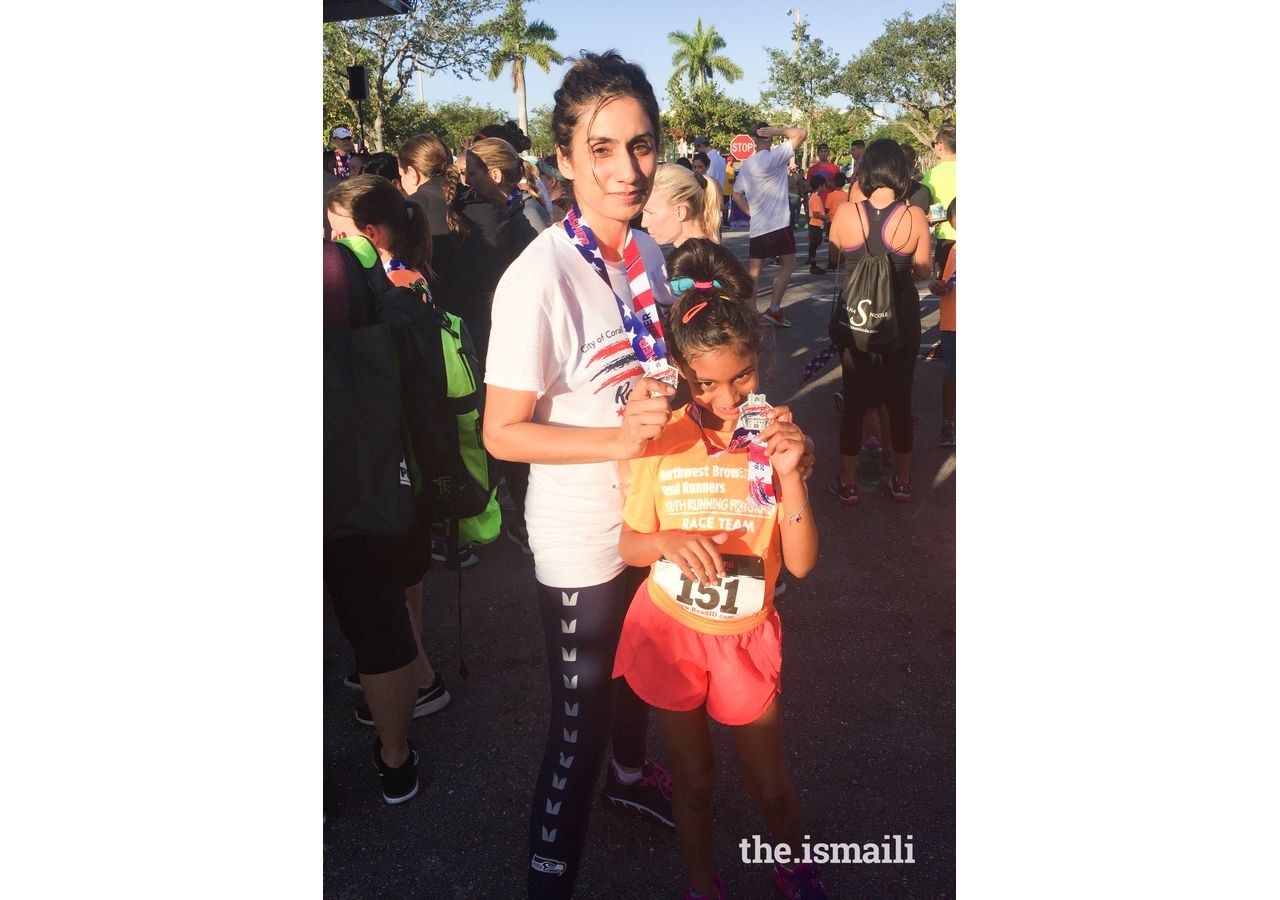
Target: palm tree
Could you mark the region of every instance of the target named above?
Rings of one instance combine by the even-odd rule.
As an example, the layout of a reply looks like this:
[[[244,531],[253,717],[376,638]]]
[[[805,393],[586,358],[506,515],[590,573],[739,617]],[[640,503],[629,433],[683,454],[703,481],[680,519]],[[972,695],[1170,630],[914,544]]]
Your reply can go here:
[[[692,34],[676,31],[668,33],[669,42],[678,48],[671,61],[676,68],[676,77],[687,73],[690,87],[704,88],[706,79],[713,78],[717,72],[731,83],[744,76],[742,69],[726,56],[715,55],[727,45],[712,25],[705,33],[699,16],[695,30]]]
[[[531,60],[549,75],[551,65],[563,63],[565,58],[549,44],[558,37],[556,30],[540,19],[526,23],[523,0],[509,0],[502,16],[493,23],[500,39],[500,45],[492,59],[488,74],[489,80],[496,80],[507,65],[511,66],[514,91],[519,97],[519,125],[527,135],[528,129],[525,77],[526,60]]]

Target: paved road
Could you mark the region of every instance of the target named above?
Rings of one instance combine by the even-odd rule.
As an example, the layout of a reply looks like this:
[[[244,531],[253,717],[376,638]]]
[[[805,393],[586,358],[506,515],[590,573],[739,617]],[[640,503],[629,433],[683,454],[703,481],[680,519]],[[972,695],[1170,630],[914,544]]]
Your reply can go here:
[[[955,453],[936,447],[943,362],[919,361],[915,379],[916,443],[912,501],[897,505],[884,493],[865,495],[859,507],[843,508],[825,488],[837,466],[838,416],[831,401],[840,379],[835,361],[803,389],[797,385],[804,363],[826,345],[825,326],[835,277],[808,275],[804,232],[798,232],[799,263],[783,302],[792,329],[767,328],[763,383],[771,402],[791,404],[801,425],[819,444],[812,500],[823,546],[816,570],[777,601],[785,631],[783,681],[785,742],[812,842],[883,843],[886,835],[911,835],[912,864],[833,864],[825,867],[825,883],[832,898],[951,898],[955,893]],[[528,806],[549,708],[543,646],[532,590],[532,563],[504,538],[480,550],[481,564],[462,573],[463,650],[471,676],[458,677],[458,575],[441,569],[428,572],[424,631],[433,662],[445,675],[454,701],[443,712],[415,721],[412,735],[424,758],[420,796],[396,808],[382,804],[370,755],[373,731],[354,722],[354,698],[341,682],[353,659],[327,608],[324,629],[324,896],[336,900],[416,898],[447,900],[514,900],[524,895]],[[685,879],[674,834],[600,805],[594,816],[577,895],[584,900],[654,900],[681,897]],[[730,897],[740,900],[776,898],[769,865],[743,864],[737,842],[764,832],[759,816],[742,789],[729,737],[717,727],[716,857]],[[925,346],[937,338],[937,300],[924,298]],[[727,233],[724,241],[745,259],[746,232]],[[665,757],[660,728],[652,721],[650,756]],[[778,270],[765,268],[762,295]]]

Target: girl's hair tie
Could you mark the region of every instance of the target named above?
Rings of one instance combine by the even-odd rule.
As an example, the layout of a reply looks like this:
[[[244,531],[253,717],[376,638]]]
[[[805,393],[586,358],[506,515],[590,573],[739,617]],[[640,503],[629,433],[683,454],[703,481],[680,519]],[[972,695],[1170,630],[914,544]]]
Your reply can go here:
[[[688,324],[694,316],[708,305],[708,301],[703,301],[695,305],[684,314],[681,320],[682,324]]]
[[[674,294],[679,294],[691,289],[709,290],[713,288],[719,289],[723,289],[723,285],[717,280],[709,281],[696,281],[688,277],[679,277],[669,281],[669,287]]]

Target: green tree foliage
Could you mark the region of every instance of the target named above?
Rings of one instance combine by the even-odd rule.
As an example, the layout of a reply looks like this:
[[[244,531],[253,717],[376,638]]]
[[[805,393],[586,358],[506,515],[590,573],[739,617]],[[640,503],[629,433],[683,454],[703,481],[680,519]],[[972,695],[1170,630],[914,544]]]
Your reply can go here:
[[[831,149],[831,160],[842,165],[850,160],[849,150],[853,139],[868,139],[871,118],[863,111],[858,109],[840,109],[826,105],[817,107],[811,120],[809,141],[814,147],[823,142],[828,143]]]
[[[917,152],[918,157],[932,156],[931,145],[931,135],[929,143],[925,143],[916,137],[913,132],[900,121],[896,121],[889,123],[880,123],[869,136],[865,138],[868,142],[875,139],[888,138],[901,143],[910,143]]]
[[[914,136],[916,145],[929,145],[937,128],[944,120],[955,121],[956,67],[955,3],[947,2],[937,11],[913,22],[908,12],[897,19],[886,20],[884,34],[877,38],[840,73],[838,91],[850,98],[855,106],[886,122],[895,120]],[[894,108],[901,110],[901,115],[893,116]]]
[[[418,102],[411,103],[403,102],[389,110],[383,121],[384,149],[394,152],[412,135],[430,133],[440,138],[455,154],[485,125],[509,120],[509,111],[486,105],[478,105],[468,96],[430,107]],[[532,152],[537,152],[537,142]],[[549,121],[550,109],[546,113]]]
[[[736,134],[749,132],[762,115],[759,107],[725,95],[712,83],[690,89],[684,87],[679,72],[669,79],[667,90],[670,103],[668,112],[663,115],[662,129],[671,144],[691,141],[695,135],[706,135],[715,147],[725,150]],[[670,155],[671,147],[664,147],[664,155]]]
[[[438,136],[454,153],[458,153],[477,133],[483,126],[508,120],[510,115],[505,111],[488,106],[474,105],[469,96],[433,106],[427,115],[425,109],[422,128],[414,133],[425,131]]]
[[[554,139],[551,127],[553,109],[549,104],[534,108],[529,117],[529,128],[525,131],[531,142],[531,152],[539,156],[546,156],[554,151]]]
[[[529,130],[524,72],[527,63],[530,59],[545,73],[549,73],[551,65],[564,63],[564,56],[552,47],[550,42],[557,39],[557,31],[542,20],[526,21],[524,0],[508,0],[504,14],[489,25],[499,39],[499,47],[492,57],[488,72],[489,81],[496,80],[507,66],[511,67],[513,90],[518,96],[520,128],[528,135]]]
[[[686,75],[690,88],[703,88],[708,80],[718,73],[729,83],[743,77],[742,69],[727,56],[718,53],[727,46],[725,41],[717,32],[715,26],[710,26],[705,32],[699,16],[693,34],[675,30],[668,34],[668,41],[678,48],[671,58],[675,71],[672,77],[678,80]]]
[[[480,18],[497,8],[498,0],[410,0],[411,10],[405,14],[324,24],[323,96],[325,119],[324,141],[328,141],[328,130],[340,121],[354,125],[362,119],[368,143],[376,150],[385,149],[384,122],[397,105],[411,99],[415,70],[431,73],[443,71],[475,78],[480,67],[488,60],[498,43],[495,34]],[[371,96],[361,105],[347,99],[347,66],[366,66]]]
[[[840,60],[838,54],[828,49],[821,39],[809,37],[807,21],[802,21],[793,27],[793,47],[786,50],[766,47],[765,51],[769,58],[769,81],[761,96],[764,103],[773,103],[796,110],[808,131],[813,132],[813,121],[825,99],[836,91]],[[810,149],[815,143],[811,135],[805,144],[804,165],[808,164]]]

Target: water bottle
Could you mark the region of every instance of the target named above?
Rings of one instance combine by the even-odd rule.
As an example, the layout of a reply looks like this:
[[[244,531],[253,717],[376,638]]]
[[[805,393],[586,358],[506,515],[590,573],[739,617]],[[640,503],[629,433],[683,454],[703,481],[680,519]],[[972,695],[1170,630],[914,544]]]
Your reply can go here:
[[[859,455],[857,470],[858,481],[865,486],[874,487],[879,485],[881,477],[881,454],[879,444],[876,436],[867,436]]]

